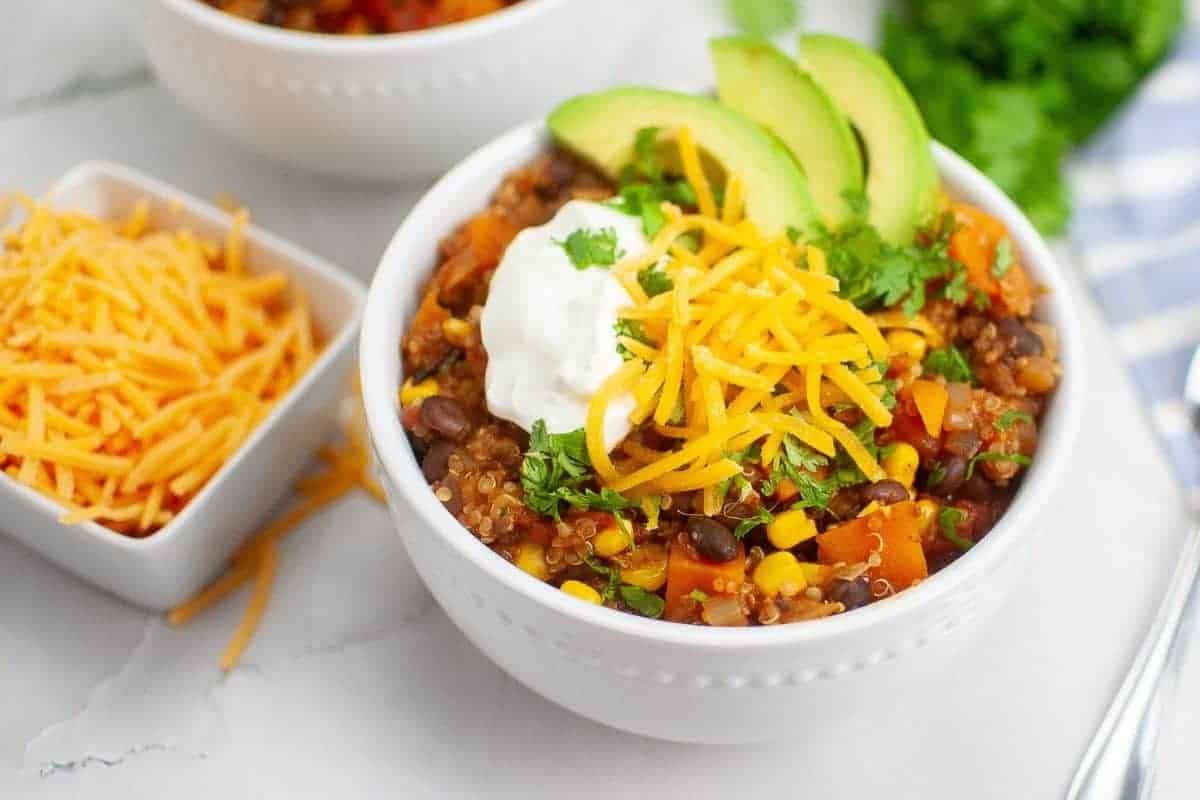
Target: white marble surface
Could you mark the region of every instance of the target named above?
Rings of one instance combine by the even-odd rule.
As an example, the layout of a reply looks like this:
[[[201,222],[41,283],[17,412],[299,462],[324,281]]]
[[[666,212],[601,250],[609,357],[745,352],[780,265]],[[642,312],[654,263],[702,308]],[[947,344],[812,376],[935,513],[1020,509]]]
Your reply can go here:
[[[757,797],[1044,798],[1058,797],[1150,617],[1184,523],[1181,500],[1090,302],[1087,308],[1089,404],[1076,460],[1043,524],[1025,588],[945,673],[945,692],[932,698],[898,692],[894,708],[849,708],[848,739],[829,739],[798,720],[795,741],[756,748],[691,747],[646,741],[583,721],[529,693],[492,666],[459,635],[421,587],[381,508],[357,495],[304,526],[288,543],[272,608],[242,667],[223,677],[214,664],[240,610],[240,597],[179,631],[69,577],[0,537],[0,797],[37,798],[558,797],[730,798],[752,786]],[[363,188],[314,179],[260,160],[204,129],[146,76],[117,28],[88,28],[70,70],[47,54],[76,40],[79,22],[57,29],[45,17],[92,4],[12,0],[36,38],[6,50],[13,29],[0,33],[0,186],[38,191],[80,159],[109,158],[126,162],[205,197],[228,191],[251,207],[260,223],[368,279],[380,250],[422,187]],[[1200,730],[1200,668],[1192,658],[1166,728],[1157,798],[1195,798],[1200,774],[1188,747]],[[681,49],[648,54],[639,74],[675,83],[696,82],[704,32],[719,27],[712,2],[672,0],[692,14],[671,39],[693,43]],[[811,3],[810,15],[822,26],[863,34],[875,3]]]

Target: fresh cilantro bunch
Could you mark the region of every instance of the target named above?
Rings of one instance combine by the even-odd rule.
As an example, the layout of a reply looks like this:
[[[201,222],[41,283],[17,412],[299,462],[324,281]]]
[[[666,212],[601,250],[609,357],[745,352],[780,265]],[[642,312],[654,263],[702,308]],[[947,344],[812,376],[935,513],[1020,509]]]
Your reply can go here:
[[[928,284],[932,281],[944,280],[943,296],[961,305],[967,299],[965,270],[948,256],[948,238],[953,226],[949,220],[942,220],[937,231],[928,232],[928,244],[899,247],[884,241],[877,230],[866,222],[862,214],[857,214],[854,220],[835,232],[825,231],[814,240],[812,244],[825,251],[829,272],[840,281],[839,295],[865,310],[899,305],[907,316],[914,316],[926,304]]]
[[[521,467],[521,481],[527,506],[539,514],[560,519],[560,504],[564,502],[577,509],[589,509],[615,512],[632,507],[632,503],[619,493],[606,487],[598,492],[583,485],[594,480],[583,429],[563,434],[549,434],[543,419],[534,423],[530,435],[530,444]]]
[[[915,97],[932,135],[970,160],[1017,201],[1043,233],[1061,233],[1069,217],[1069,199],[1060,168],[1070,148],[1086,139],[1103,124],[1165,53],[1182,21],[1181,0],[904,0],[901,15],[888,15],[884,21],[882,52]]]
[[[623,168],[619,177],[618,196],[609,202],[614,208],[642,219],[644,233],[651,238],[665,225],[665,219],[660,204],[665,201],[684,207],[693,207],[696,203],[695,191],[685,180],[672,176],[668,173],[665,161],[658,148],[658,127],[640,129],[635,136],[633,160]]]

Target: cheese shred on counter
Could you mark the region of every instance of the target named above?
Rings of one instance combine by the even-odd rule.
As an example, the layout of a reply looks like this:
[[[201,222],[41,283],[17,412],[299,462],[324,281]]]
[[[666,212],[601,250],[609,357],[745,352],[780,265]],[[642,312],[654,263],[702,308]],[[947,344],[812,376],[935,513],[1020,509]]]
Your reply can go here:
[[[665,204],[666,222],[645,252],[612,268],[625,287],[636,286],[639,271],[661,269],[670,278],[671,288],[653,297],[631,290],[634,301],[620,316],[641,329],[643,341],[624,340],[630,361],[594,399],[585,430],[589,453],[605,485],[638,495],[687,489],[704,490],[704,514],[719,512],[717,486],[741,468],[726,455],[761,439],[764,467],[775,462],[784,433],[829,456],[839,446],[871,482],[884,478],[883,470],[854,432],[827,411],[837,403],[857,405],[876,428],[890,427],[893,416],[882,401],[886,388],[877,364],[888,360],[889,348],[877,322],[837,294],[838,280],[827,272],[824,252],[788,237],[767,240],[743,214],[741,184],[734,175],[727,182],[723,208],[717,209],[690,134],[679,132],[680,159],[700,200],[701,213],[691,215]],[[601,427],[605,407],[622,390],[631,391],[637,403],[631,418],[636,425],[651,419],[659,434],[682,441],[680,449],[661,453],[640,451],[614,463],[604,451]]]

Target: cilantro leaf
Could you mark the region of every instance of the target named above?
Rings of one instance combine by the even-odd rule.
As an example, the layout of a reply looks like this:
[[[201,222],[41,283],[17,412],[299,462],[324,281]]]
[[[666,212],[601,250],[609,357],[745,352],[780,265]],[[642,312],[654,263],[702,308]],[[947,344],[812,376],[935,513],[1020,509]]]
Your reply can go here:
[[[598,491],[585,487],[586,483],[594,481],[583,429],[563,434],[550,434],[543,420],[537,420],[530,431],[530,445],[522,463],[520,477],[526,505],[532,510],[544,516],[561,519],[560,504],[564,502],[577,509],[593,509],[613,512],[632,507],[632,503],[619,493],[607,488]]]
[[[1012,266],[1013,260],[1012,246],[1010,240],[1006,237],[998,242],[996,246],[995,257],[991,269],[991,274],[996,278],[1003,278]]]
[[[621,585],[620,569],[617,565],[607,566],[596,558],[588,556],[584,562],[595,572],[606,579],[606,587],[601,591],[601,595],[604,600],[613,600],[617,595],[618,590]]]
[[[942,296],[946,299],[958,305],[964,304],[968,298],[967,275],[965,269],[960,268],[955,270],[951,278],[942,288]]]
[[[948,381],[975,383],[976,379],[968,361],[964,353],[953,344],[946,347],[933,350],[927,355],[923,367],[926,373],[942,374]]]
[[[654,618],[660,618],[665,608],[665,602],[662,597],[641,587],[629,584],[622,584],[619,588],[620,595],[625,604],[643,616]]]
[[[637,281],[648,297],[656,296],[674,288],[674,284],[671,278],[654,263],[638,271],[637,276]]]
[[[619,247],[616,230],[610,226],[597,230],[582,228],[572,231],[565,241],[557,242],[564,249],[573,265],[580,270],[595,266],[612,266],[625,252]]]
[[[939,512],[938,521],[939,528],[943,537],[961,551],[965,552],[973,547],[974,542],[960,534],[957,529],[958,525],[965,521],[967,514],[961,509],[950,507],[945,507]]]
[[[760,506],[754,515],[740,519],[733,532],[736,538],[741,539],[753,530],[761,525],[766,525],[773,521],[774,515],[766,508]]]
[[[665,162],[658,148],[659,127],[648,127],[636,131],[633,147],[633,159],[620,170],[618,196],[609,202],[610,207],[625,213],[642,218],[643,233],[652,238],[665,225],[665,218],[661,206],[663,202],[670,202],[685,208],[693,208],[696,204],[695,192],[685,180],[668,175]]]
[[[869,200],[864,192],[860,190],[846,189],[841,194],[842,199],[845,201],[852,214],[858,217],[864,218],[868,215],[870,208]]]
[[[650,341],[639,321],[621,318],[613,325],[617,338],[624,337],[629,338],[650,345]],[[618,341],[616,349],[625,361],[635,356],[623,345]]]
[[[985,451],[977,454],[968,461],[967,468],[965,475],[966,479],[970,479],[974,473],[975,467],[978,462],[985,461],[1008,461],[1023,466],[1028,466],[1032,463],[1032,459],[1028,456],[1018,453],[1008,453],[993,451]]]
[[[710,599],[708,594],[699,589],[694,589],[688,593],[687,597],[701,604],[706,602]]]
[[[1000,417],[993,421],[993,427],[1000,431],[1007,431],[1017,423],[1022,422],[1033,423],[1034,419],[1030,414],[1013,409],[1009,409],[999,416]]]
[[[771,36],[796,25],[798,21],[797,0],[727,0],[727,4],[736,24],[743,32],[758,36]]]

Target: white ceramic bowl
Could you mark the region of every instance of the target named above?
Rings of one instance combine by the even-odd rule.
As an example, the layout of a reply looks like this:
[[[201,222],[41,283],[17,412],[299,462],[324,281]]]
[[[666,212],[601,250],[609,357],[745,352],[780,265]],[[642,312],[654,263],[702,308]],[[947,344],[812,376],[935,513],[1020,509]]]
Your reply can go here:
[[[1036,547],[1040,509],[1052,492],[1075,436],[1081,401],[1083,360],[1076,307],[1066,279],[1031,224],[993,184],[958,156],[935,144],[936,161],[948,191],[997,215],[1007,226],[1024,263],[1051,290],[1036,312],[1059,329],[1064,377],[1046,416],[1038,455],[1009,511],[979,545],[951,566],[898,596],[853,612],[815,621],[771,627],[727,629],[680,625],[637,617],[580,602],[520,571],[484,546],[445,510],[426,484],[399,422],[395,401],[402,376],[398,344],[418,303],[420,288],[433,268],[438,240],[485,205],[505,174],[547,149],[548,139],[542,123],[530,123],[489,144],[451,171],[427,194],[402,225],[384,255],[369,294],[360,351],[362,385],[369,427],[395,524],[417,568],[439,603],[469,639],[512,676],[552,701],[605,724],[653,737],[696,742],[742,742],[797,735],[798,729],[820,730],[856,711],[889,709],[894,695],[945,679],[951,649],[965,640],[1018,581],[1030,549]]]
[[[247,21],[213,9],[198,0],[140,0],[137,22],[145,50],[160,79],[184,104],[219,129],[263,153],[302,168],[354,179],[391,180],[436,176],[477,147],[517,123],[544,112],[569,95],[608,85],[630,53],[638,34],[660,13],[659,4],[620,0],[530,0],[468,22],[416,32],[365,37],[317,35],[287,31]]]
[[[306,293],[324,348],[309,371],[173,521],[143,540],[127,537],[92,522],[66,526],[58,521],[64,508],[37,492],[0,472],[0,530],[67,570],[135,604],[164,611],[187,598],[218,574],[241,542],[264,521],[336,426],[338,401],[346,393],[365,292],[358,281],[324,261],[251,225],[246,232],[248,272],[284,271],[291,285]],[[223,242],[230,224],[229,215],[180,191],[119,165],[90,161],[74,168],[52,186],[46,197],[58,207],[81,210],[104,219],[119,219],[128,214],[138,199],[147,198],[152,202],[151,223],[153,227],[186,227],[206,238]]]

